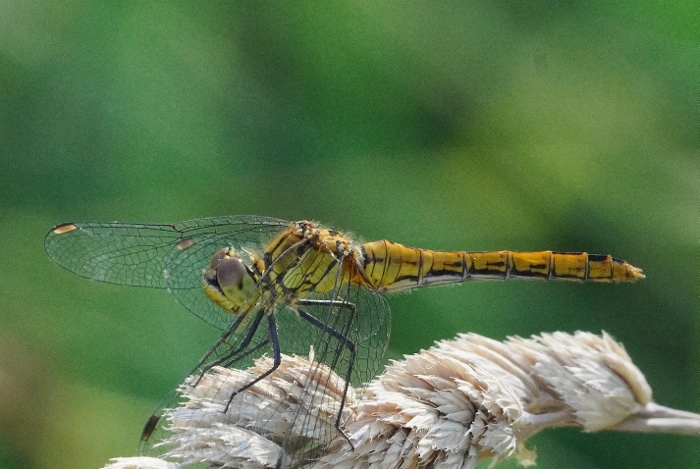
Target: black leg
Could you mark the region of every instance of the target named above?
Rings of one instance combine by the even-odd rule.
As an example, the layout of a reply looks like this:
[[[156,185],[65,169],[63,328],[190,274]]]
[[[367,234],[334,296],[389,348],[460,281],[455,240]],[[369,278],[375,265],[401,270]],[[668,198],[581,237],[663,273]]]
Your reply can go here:
[[[340,343],[340,345],[346,347],[350,353],[350,357],[347,370],[345,376],[345,384],[340,408],[336,419],[335,426],[337,430],[346,440],[350,445],[352,450],[354,450],[354,446],[347,435],[340,426],[340,422],[351,380],[356,351],[355,345],[346,335],[327,325],[314,316],[302,309],[298,309],[299,316],[316,327],[336,338]],[[354,313],[356,309],[355,304],[340,301],[326,300],[311,300],[307,299],[298,301],[297,304],[312,305],[330,305],[348,308]],[[336,354],[330,368],[335,368],[340,354]]]
[[[260,342],[254,346],[244,351],[244,353],[239,353],[235,358],[230,361],[232,362],[226,362],[225,360],[221,360],[221,365],[227,368],[230,368],[237,362],[245,358],[249,355],[266,346],[269,345],[270,341],[269,338]]]
[[[281,354],[277,332],[277,328],[274,314],[268,314],[268,331],[269,341],[271,342],[273,350],[273,366],[262,374],[232,393],[224,410],[224,413],[228,411],[230,405],[235,396],[244,391],[264,379],[275,371],[281,365]]]
[[[223,363],[242,352],[250,343],[256,332],[265,313],[265,310],[259,310],[253,320],[250,326],[246,332],[237,348],[226,352],[221,356],[217,358],[212,362],[205,365],[200,372],[200,376],[199,381],[204,374],[212,368]],[[216,349],[235,331],[242,321],[241,319],[238,319],[215,344],[200,361],[195,369],[196,371]],[[251,350],[245,353],[244,357],[263,345],[259,344]]]
[[[205,363],[206,361],[223,342],[230,337],[233,332],[238,329],[238,328],[245,318],[246,315],[239,315],[236,319],[227,329],[222,335],[216,342],[205,354],[198,362],[189,374],[191,375],[198,371],[201,365]]]
[[[351,354],[351,364],[354,360],[355,350],[355,344],[341,332],[325,324],[314,316],[302,309],[298,309],[297,311],[300,317],[321,330],[336,338],[342,346],[347,347]],[[335,357],[332,365],[333,369],[337,363],[337,357]],[[338,305],[351,304],[337,302],[334,304]],[[318,302],[313,304],[319,304]]]

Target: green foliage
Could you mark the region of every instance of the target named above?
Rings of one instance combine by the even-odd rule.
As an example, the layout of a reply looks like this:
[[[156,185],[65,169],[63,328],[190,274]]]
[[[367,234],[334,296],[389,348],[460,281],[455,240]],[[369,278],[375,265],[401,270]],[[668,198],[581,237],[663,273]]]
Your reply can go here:
[[[290,219],[313,219],[367,239],[384,239],[433,249],[548,249],[610,253],[644,269],[648,279],[632,285],[478,284],[416,292],[389,299],[393,312],[392,354],[408,353],[465,330],[497,337],[557,330],[606,330],[623,342],[665,405],[699,411],[699,188],[697,109],[700,34],[691,19],[697,13],[694,2],[475,2],[351,3],[125,2],[11,2],[0,5],[0,232],[2,236],[0,355],[0,463],[13,467],[100,467],[109,457],[133,454],[141,423],[160,397],[181,378],[213,341],[216,334],[162,293],[98,285],[67,274],[51,264],[42,249],[43,234],[54,224],[66,221],[174,221],[221,214],[258,214]],[[536,438],[542,467],[691,467],[700,457],[698,441],[692,438],[551,432]]]

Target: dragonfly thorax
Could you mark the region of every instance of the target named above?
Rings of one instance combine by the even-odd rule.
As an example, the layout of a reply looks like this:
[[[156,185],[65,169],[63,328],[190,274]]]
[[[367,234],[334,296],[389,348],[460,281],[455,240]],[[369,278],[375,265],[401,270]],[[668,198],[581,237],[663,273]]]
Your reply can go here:
[[[253,269],[247,265],[235,249],[229,247],[221,249],[215,253],[204,272],[203,288],[211,300],[229,312],[237,313],[243,304],[255,289],[257,277]]]

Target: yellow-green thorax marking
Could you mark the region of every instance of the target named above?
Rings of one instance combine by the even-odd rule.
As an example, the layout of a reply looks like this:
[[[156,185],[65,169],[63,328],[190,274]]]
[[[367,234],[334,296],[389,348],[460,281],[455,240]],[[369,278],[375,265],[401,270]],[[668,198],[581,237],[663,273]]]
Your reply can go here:
[[[313,293],[326,293],[347,284],[361,267],[362,253],[348,238],[336,230],[323,229],[308,221],[301,221],[292,224],[282,233],[269,243],[261,257],[250,253],[246,262],[243,255],[232,248],[221,249],[214,256],[204,275],[204,289],[209,297],[227,311],[233,314],[244,314],[256,307],[268,307],[279,302],[293,307],[294,300],[306,297]]]

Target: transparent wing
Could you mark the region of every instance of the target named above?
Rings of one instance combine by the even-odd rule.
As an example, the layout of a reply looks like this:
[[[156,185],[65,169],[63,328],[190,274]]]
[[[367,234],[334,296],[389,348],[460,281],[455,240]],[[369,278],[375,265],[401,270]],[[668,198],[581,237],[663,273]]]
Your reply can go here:
[[[174,224],[73,223],[59,225],[51,230],[45,238],[45,249],[51,259],[60,266],[82,277],[98,281],[122,285],[168,289],[190,311],[215,327],[225,330],[231,320],[221,309],[209,300],[202,290],[202,272],[218,249],[229,246],[239,249],[244,248],[262,250],[266,242],[285,228],[291,222],[272,218],[253,216],[230,216],[191,220]]]
[[[281,346],[288,353],[313,358],[312,369],[320,363],[325,364],[343,381],[333,383],[311,379],[305,381],[301,394],[295,402],[314,402],[314,407],[321,408],[332,405],[336,397],[325,397],[326,389],[343,391],[343,384],[347,379],[358,393],[355,397],[360,398],[366,384],[375,376],[382,365],[389,337],[390,323],[390,310],[385,298],[376,292],[356,285],[345,284],[332,293],[311,295],[310,302],[299,302],[296,312],[286,309],[276,316]],[[279,442],[284,449],[286,464],[291,467],[306,464],[322,456],[332,440],[339,435],[336,425],[338,415],[333,415],[329,418],[321,418],[318,413],[304,409],[302,405],[296,405],[290,425],[293,429],[289,434],[306,435],[308,439],[301,447],[299,441],[290,441],[284,438]],[[319,322],[315,324],[304,317],[304,313]],[[309,372],[307,376],[315,376],[315,372]]]
[[[57,226],[47,236],[45,242],[46,251],[57,264],[83,277],[116,284],[167,289],[192,312],[223,331],[222,336],[192,372],[195,376],[204,374],[214,366],[242,369],[263,355],[279,357],[283,354],[313,355],[315,365],[326,364],[342,379],[348,379],[354,384],[362,384],[374,376],[381,365],[388,338],[390,314],[386,302],[377,292],[341,281],[341,275],[335,279],[336,288],[326,293],[313,292],[301,298],[282,296],[274,297],[274,302],[236,316],[228,316],[203,293],[201,286],[203,270],[217,250],[226,246],[263,252],[267,243],[289,225],[288,221],[252,216],[237,216],[195,220],[174,224],[71,223]],[[299,405],[287,421],[310,436],[303,448],[281,436],[279,442],[291,459],[306,460],[316,458],[336,434],[335,421],[315,419]],[[153,434],[143,445],[144,452],[160,454],[161,450],[152,451],[154,443],[161,441],[165,423],[152,419],[148,435]],[[251,381],[243,377],[238,388],[215,389],[207,391],[234,397],[230,406],[243,406],[242,400],[236,400],[236,393],[243,391]],[[325,385],[309,378],[302,386],[302,395],[324,398]],[[313,251],[294,251],[299,257],[297,265],[304,265],[303,258]],[[167,400],[160,407],[170,407],[177,401]],[[267,271],[285,272],[272,265]],[[341,266],[344,259],[335,259]]]
[[[252,311],[247,319],[230,331],[213,347],[193,373],[200,374],[209,370],[213,364],[233,369],[242,369],[251,365],[253,360],[265,355],[274,358],[276,345],[280,353],[288,355],[313,356],[315,367],[320,363],[327,365],[342,379],[348,379],[359,389],[376,375],[382,364],[389,336],[390,324],[390,311],[385,299],[375,291],[357,285],[341,284],[338,278],[336,290],[323,294],[315,293],[288,304],[271,305],[268,310]],[[289,462],[309,461],[319,457],[330,442],[338,434],[335,428],[336,418],[321,420],[312,416],[317,413],[305,411],[302,405],[296,405],[293,416],[285,416],[284,420],[299,430],[293,433],[308,435],[308,440],[300,447],[299,441],[291,442],[285,439],[285,431],[274,437],[275,428],[266,428],[267,422],[279,422],[280,418],[274,415],[275,409],[267,421],[256,421],[253,425],[284,448]],[[168,423],[160,420],[152,436],[141,445],[142,454],[159,455],[170,448],[158,445],[168,433]],[[323,395],[328,384],[307,379],[296,402],[305,402],[305,396],[318,405],[325,402]],[[231,400],[230,412],[234,415],[246,414],[244,407],[251,404],[243,396],[243,392]],[[225,393],[227,397],[233,392],[230,386],[224,389],[207,389],[207,395]],[[158,413],[164,408],[173,408],[179,404],[176,398],[159,406]],[[273,317],[275,333],[271,333],[268,316]],[[242,380],[239,389],[250,383]]]

